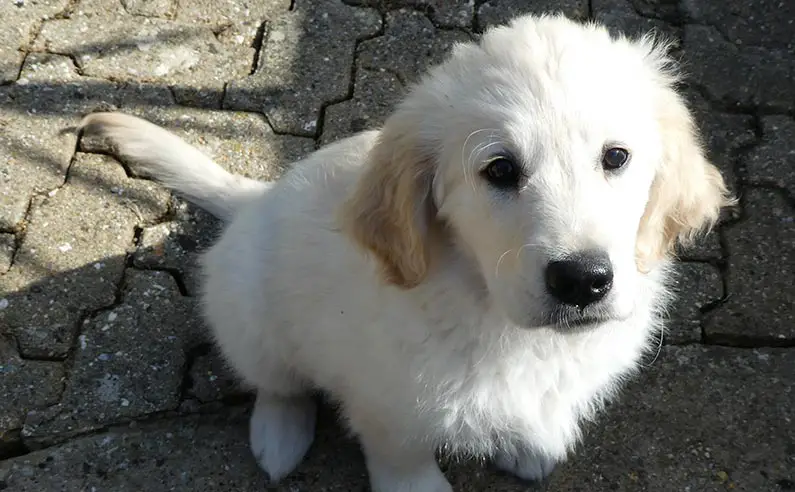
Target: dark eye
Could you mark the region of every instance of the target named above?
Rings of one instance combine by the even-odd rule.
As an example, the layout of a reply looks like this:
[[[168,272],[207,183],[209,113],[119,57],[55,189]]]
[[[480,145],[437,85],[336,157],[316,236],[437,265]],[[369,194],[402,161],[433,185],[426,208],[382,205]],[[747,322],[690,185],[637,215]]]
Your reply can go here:
[[[605,170],[617,170],[624,166],[629,160],[630,155],[628,150],[618,147],[613,147],[606,150],[605,151],[602,158],[602,165]]]
[[[494,186],[500,188],[518,188],[521,172],[519,167],[511,158],[504,156],[499,156],[492,159],[482,171],[482,175]]]

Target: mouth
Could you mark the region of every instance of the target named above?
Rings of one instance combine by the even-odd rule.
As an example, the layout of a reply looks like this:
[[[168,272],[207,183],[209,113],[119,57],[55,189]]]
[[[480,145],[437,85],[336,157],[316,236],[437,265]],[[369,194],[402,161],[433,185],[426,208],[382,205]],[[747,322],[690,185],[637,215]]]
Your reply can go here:
[[[576,308],[558,308],[549,312],[545,317],[545,325],[557,331],[568,332],[590,330],[609,322],[617,319],[604,313],[588,313]]]

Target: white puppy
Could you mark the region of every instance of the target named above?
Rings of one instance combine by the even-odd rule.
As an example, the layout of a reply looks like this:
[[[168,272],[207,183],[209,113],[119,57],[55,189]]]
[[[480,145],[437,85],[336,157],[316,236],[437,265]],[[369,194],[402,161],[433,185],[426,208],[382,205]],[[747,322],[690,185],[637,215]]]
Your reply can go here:
[[[704,157],[688,110],[673,88],[675,80],[664,47],[648,38],[633,41],[610,36],[602,26],[577,24],[562,17],[527,17],[484,33],[479,43],[457,45],[450,58],[418,84],[379,131],[366,132],[321,149],[297,164],[277,183],[267,184],[229,174],[176,136],[142,120],[119,114],[93,114],[83,122],[83,131],[107,136],[136,171],[154,178],[228,222],[224,235],[205,256],[204,310],[222,350],[239,373],[259,391],[251,422],[251,446],[261,466],[275,482],[296,468],[313,440],[316,409],[308,392],[319,387],[334,397],[364,449],[373,490],[380,492],[439,492],[452,490],[433,457],[437,449],[493,458],[499,466],[527,480],[544,478],[577,441],[579,422],[590,418],[638,363],[656,333],[668,295],[664,284],[673,246],[712,225],[729,199],[721,174]]]

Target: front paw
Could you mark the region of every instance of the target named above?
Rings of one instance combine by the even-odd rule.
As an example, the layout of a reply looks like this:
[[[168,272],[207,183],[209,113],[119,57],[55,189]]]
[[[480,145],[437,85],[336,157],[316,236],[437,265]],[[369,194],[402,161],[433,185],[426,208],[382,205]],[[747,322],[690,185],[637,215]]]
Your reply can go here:
[[[504,452],[499,452],[495,457],[494,462],[497,467],[502,470],[510,473],[523,480],[530,481],[540,481],[549,475],[554,469],[557,463],[557,459],[530,449],[521,449],[517,453],[511,454]]]

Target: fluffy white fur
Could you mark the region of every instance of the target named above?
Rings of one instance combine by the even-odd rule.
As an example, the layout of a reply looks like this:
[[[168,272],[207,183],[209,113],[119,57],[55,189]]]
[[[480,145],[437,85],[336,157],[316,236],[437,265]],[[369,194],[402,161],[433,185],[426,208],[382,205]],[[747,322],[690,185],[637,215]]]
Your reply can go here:
[[[230,175],[185,142],[150,123],[122,114],[93,114],[84,119],[82,131],[108,136],[137,173],[155,178],[229,222],[221,238],[205,257],[204,312],[224,353],[243,378],[259,390],[251,424],[251,449],[274,482],[292,472],[312,443],[316,410],[308,392],[320,387],[340,402],[344,417],[363,445],[373,490],[377,492],[439,492],[452,490],[434,460],[435,449],[493,458],[498,465],[529,481],[543,478],[577,442],[579,422],[592,416],[636,365],[658,329],[667,296],[665,281],[673,245],[712,225],[728,199],[721,175],[704,158],[688,111],[672,86],[674,80],[664,48],[650,39],[613,38],[601,26],[576,24],[562,17],[527,17],[484,33],[479,43],[458,45],[447,62],[432,70],[411,92],[380,131],[366,132],[323,148],[298,163],[279,181],[269,185]],[[586,326],[568,326],[576,314],[553,316],[543,274],[548,261],[589,247],[607,251],[615,272],[613,290],[602,300],[578,314],[596,321]],[[484,180],[480,171],[495,152],[509,152],[520,160],[527,178],[517,193],[500,192]],[[631,151],[631,162],[620,172],[609,175],[599,166],[603,148],[617,142]]]

